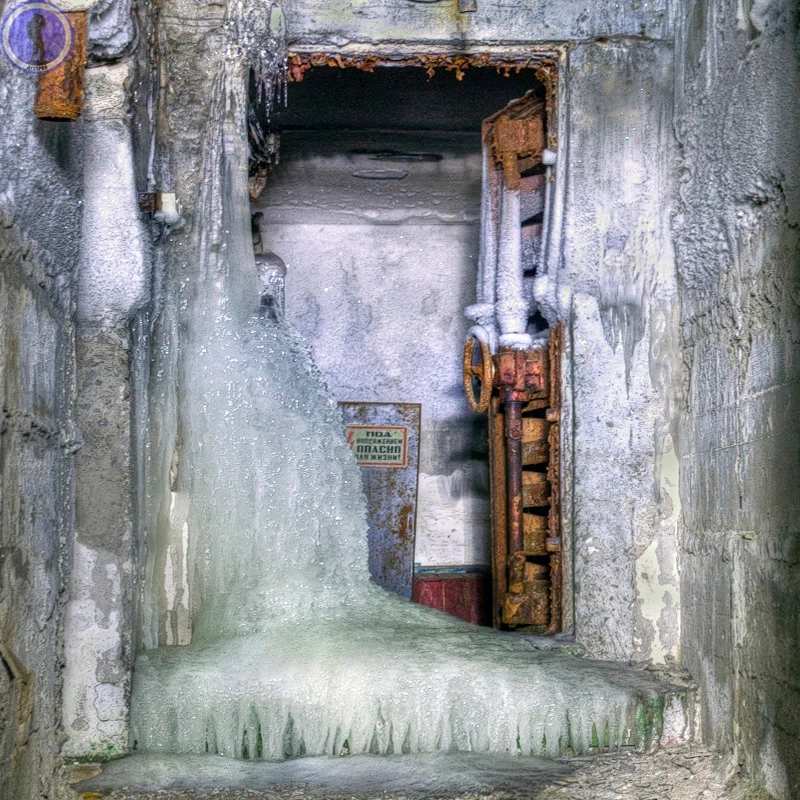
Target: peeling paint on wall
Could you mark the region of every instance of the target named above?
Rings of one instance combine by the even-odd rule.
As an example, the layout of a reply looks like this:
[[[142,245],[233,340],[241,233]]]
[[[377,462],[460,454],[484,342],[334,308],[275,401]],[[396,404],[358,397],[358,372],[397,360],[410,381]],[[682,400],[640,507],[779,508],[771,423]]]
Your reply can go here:
[[[637,601],[642,618],[652,624],[648,653],[644,647],[642,652],[655,663],[662,663],[671,659],[676,660],[679,655],[680,621],[680,597],[677,536],[681,510],[679,490],[679,463],[670,433],[665,435],[661,448],[660,481],[661,500],[658,524],[658,533],[636,559]]]

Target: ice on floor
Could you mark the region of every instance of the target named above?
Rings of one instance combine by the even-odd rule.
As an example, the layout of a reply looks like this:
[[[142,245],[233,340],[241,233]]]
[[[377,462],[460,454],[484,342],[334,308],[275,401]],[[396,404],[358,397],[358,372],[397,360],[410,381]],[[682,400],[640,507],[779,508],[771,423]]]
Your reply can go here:
[[[359,472],[345,440],[341,418],[300,338],[264,306],[258,311],[258,285],[252,248],[247,185],[247,75],[262,52],[272,53],[261,79],[274,79],[280,62],[275,43],[282,40],[258,3],[241,1],[222,68],[215,79],[210,116],[193,219],[155,293],[147,475],[148,570],[143,596],[143,649],[134,669],[131,718],[132,740],[138,750],[217,754],[248,759],[356,753],[403,754],[459,751],[536,755],[652,741],[660,737],[666,698],[680,706],[680,696],[644,673],[534,649],[523,637],[478,628],[385,592],[369,581],[365,507]],[[175,598],[159,584],[155,564],[170,566],[158,532],[165,527],[169,495],[181,523],[174,535],[187,542],[185,559],[179,566],[192,644],[155,648],[164,616]]]
[[[282,759],[289,756],[352,753],[410,753],[466,751],[555,755],[570,748],[576,753],[640,739],[645,726],[658,733],[664,688],[643,673],[620,680],[613,666],[535,650],[522,637],[481,629],[392,595],[369,581],[365,509],[358,469],[346,444],[339,415],[298,336],[270,315],[256,313],[242,325],[218,324],[186,353],[187,384],[183,399],[186,491],[189,498],[189,573],[192,579],[193,639],[191,645],[146,651],[136,663],[132,713],[133,737],[139,749],[173,752],[215,753],[238,758]]]

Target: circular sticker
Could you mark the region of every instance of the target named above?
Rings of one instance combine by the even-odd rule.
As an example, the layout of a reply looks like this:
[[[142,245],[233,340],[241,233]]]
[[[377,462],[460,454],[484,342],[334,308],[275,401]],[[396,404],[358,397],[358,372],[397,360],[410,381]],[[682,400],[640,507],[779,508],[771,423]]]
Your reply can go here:
[[[37,73],[48,72],[61,64],[70,52],[74,38],[72,26],[64,13],[51,3],[35,1],[24,2],[10,10],[2,20],[2,47],[7,58],[17,67],[27,72]]]

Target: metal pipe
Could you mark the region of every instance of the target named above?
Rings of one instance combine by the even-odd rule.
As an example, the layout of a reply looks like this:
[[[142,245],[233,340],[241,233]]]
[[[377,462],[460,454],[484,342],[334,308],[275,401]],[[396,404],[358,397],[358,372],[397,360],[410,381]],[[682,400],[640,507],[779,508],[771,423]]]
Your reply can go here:
[[[504,406],[507,466],[508,525],[508,536],[510,556],[524,549],[523,503],[522,484],[522,401],[506,399]]]

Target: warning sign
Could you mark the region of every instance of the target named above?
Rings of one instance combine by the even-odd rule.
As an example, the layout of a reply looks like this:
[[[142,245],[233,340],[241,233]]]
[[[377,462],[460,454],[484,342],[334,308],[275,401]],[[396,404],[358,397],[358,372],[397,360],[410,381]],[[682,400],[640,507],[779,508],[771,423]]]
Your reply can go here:
[[[354,453],[359,466],[403,468],[407,466],[408,458],[408,426],[384,426],[346,425],[347,441]]]

